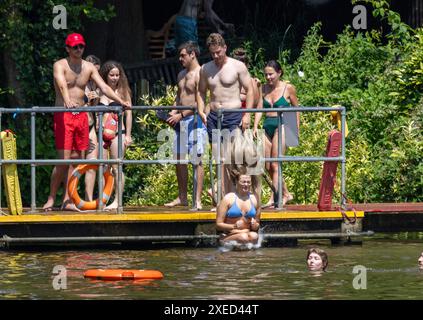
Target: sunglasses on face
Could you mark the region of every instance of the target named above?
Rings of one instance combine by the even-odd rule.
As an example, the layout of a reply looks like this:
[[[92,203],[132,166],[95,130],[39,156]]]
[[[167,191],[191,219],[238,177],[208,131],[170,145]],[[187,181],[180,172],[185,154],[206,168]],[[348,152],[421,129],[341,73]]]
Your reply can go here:
[[[78,45],[70,47],[71,48],[74,50],[80,49],[81,50],[85,48],[85,46],[81,44]]]

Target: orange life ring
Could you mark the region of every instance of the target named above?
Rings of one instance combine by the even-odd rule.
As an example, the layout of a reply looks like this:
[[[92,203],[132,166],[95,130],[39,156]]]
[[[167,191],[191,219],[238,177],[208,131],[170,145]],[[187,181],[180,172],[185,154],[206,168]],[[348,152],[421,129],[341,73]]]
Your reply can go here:
[[[84,272],[84,277],[89,278],[101,280],[124,280],[155,279],[163,279],[163,275],[160,271],[154,270],[136,270],[114,269],[91,269]]]
[[[68,192],[71,199],[77,208],[83,210],[93,210],[97,209],[99,201],[98,199],[91,201],[86,201],[81,199],[78,193],[77,188],[80,177],[87,171],[91,169],[97,170],[98,165],[92,165],[84,164],[82,165],[78,165],[76,169],[73,171],[72,175],[69,180],[68,185]],[[106,170],[104,174],[105,185],[103,190],[102,199],[103,204],[106,204],[110,198],[113,188],[114,182],[114,178],[110,171]]]

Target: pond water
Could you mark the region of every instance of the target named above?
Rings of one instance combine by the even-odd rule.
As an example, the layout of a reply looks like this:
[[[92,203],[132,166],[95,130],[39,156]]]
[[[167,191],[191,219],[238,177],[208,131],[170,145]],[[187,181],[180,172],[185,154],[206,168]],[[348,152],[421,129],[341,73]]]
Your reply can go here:
[[[298,247],[278,248],[261,248],[249,251],[234,251],[224,252],[216,248],[184,248],[176,246],[137,250],[116,248],[108,249],[86,249],[54,251],[50,250],[38,251],[0,251],[0,299],[75,299],[79,300],[90,299],[260,299],[272,300],[283,299],[423,299],[423,272],[418,269],[417,260],[423,249],[423,242],[419,237],[412,239],[397,235],[378,235],[372,238],[366,238],[361,246],[331,246],[328,241],[300,241]],[[147,282],[125,281],[104,281],[85,279],[83,275],[84,271],[93,268],[151,269],[161,270],[165,279]],[[328,271],[321,274],[310,273],[306,268],[305,258],[307,249],[316,245],[325,250],[329,257]],[[66,272],[66,289],[54,290],[54,266],[65,266]],[[354,279],[360,275],[359,284],[367,288],[359,290],[354,288]],[[353,268],[359,265],[364,266],[366,271],[354,274]]]

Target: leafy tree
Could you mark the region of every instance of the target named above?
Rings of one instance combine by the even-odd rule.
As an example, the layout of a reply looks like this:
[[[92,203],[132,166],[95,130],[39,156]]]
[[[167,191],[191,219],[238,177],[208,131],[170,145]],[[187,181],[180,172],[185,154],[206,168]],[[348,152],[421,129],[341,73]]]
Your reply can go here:
[[[83,1],[61,0],[38,0],[34,1],[24,0],[5,0],[0,2],[0,28],[1,32],[0,51],[5,71],[5,79],[1,82],[5,87],[0,89],[0,93],[10,93],[8,102],[10,107],[45,106],[50,106],[54,104],[54,92],[52,76],[52,67],[54,62],[65,55],[64,42],[66,35],[72,32],[83,32],[82,18],[97,21],[110,19],[113,15],[114,6],[109,6],[104,10],[96,9],[93,0]],[[56,153],[53,147],[54,141],[52,129],[52,114],[42,115],[38,114],[37,119],[36,151],[39,158],[56,158]],[[30,123],[28,116],[19,114],[14,117],[2,117],[2,128],[8,127],[18,133],[18,158],[30,158],[30,131],[29,133]],[[48,192],[51,168],[46,167],[37,167],[37,199],[41,201],[47,197]],[[61,30],[54,29],[52,22],[55,16],[52,9],[56,5],[63,5],[67,12],[67,29]],[[19,166],[20,181],[22,190],[30,190],[30,166]],[[22,192],[24,205],[28,205],[30,201],[30,192]]]

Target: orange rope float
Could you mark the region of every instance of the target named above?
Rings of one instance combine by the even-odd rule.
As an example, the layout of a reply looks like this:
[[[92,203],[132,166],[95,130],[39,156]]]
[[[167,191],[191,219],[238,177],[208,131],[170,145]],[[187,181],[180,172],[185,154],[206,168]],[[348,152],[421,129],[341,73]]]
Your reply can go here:
[[[163,275],[160,271],[154,270],[136,270],[114,269],[92,269],[85,271],[84,278],[89,278],[101,280],[138,280],[143,279],[148,280],[163,279]]]

